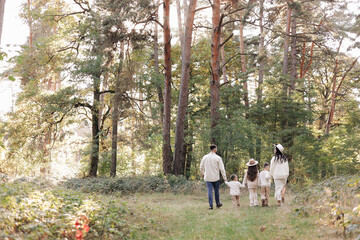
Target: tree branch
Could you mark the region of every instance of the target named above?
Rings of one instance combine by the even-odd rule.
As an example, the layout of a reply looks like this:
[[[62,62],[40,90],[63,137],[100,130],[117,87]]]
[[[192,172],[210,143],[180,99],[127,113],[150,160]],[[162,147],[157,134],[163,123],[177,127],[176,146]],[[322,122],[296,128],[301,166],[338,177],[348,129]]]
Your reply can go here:
[[[91,10],[90,5],[89,7],[88,1],[86,4],[88,8],[83,7],[82,2],[81,4],[81,0],[73,0],[83,11],[90,12]]]
[[[103,90],[105,91],[100,91],[99,94],[102,95],[100,94],[111,93],[115,93],[115,90]]]
[[[205,6],[207,7],[202,7],[197,9],[196,8],[194,12],[200,11],[208,8],[211,8],[213,6]]]
[[[226,14],[225,16],[228,16],[239,11],[245,10],[247,8],[245,7],[241,7],[243,8],[239,8]]]
[[[337,88],[335,93],[338,94],[338,92],[344,80],[348,73],[352,70],[355,65],[357,61],[360,57],[360,56],[356,58],[353,62],[351,66],[347,69],[342,78]]]
[[[64,18],[70,16],[79,14],[83,14],[87,12],[84,10],[82,11],[81,11],[65,14],[51,14],[43,16],[45,17],[53,17],[54,19],[54,21],[58,22]],[[60,18],[55,18],[58,17]]]
[[[104,124],[104,123],[108,116],[110,112],[111,108],[112,107],[108,107],[107,111],[106,111],[104,115],[103,113],[103,116],[101,120],[100,130],[102,131]]]
[[[148,96],[146,99],[139,99],[131,97],[125,92],[121,95],[124,97],[133,101],[148,101],[149,99],[153,97],[153,95]]]
[[[224,42],[220,44],[220,48],[221,47],[227,43],[225,42],[227,42],[232,38],[233,34],[233,32]]]
[[[78,102],[74,104],[74,106],[75,108],[80,107],[85,107],[91,109],[89,110],[93,110],[93,106],[90,104],[88,103]]]
[[[157,19],[151,18],[151,22],[152,21],[156,23],[163,29],[164,27]]]

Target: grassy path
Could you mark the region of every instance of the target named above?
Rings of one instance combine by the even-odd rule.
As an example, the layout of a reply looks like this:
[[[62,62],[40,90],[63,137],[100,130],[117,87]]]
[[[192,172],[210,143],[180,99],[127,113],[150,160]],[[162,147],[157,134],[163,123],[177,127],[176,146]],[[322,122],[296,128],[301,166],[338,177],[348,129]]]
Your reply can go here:
[[[254,207],[249,207],[248,193],[244,191],[241,196],[241,207],[233,209],[228,190],[221,189],[221,199],[224,205],[221,209],[208,210],[207,194],[205,190],[189,195],[166,193],[145,192],[140,188],[138,193],[121,194],[119,191],[109,192],[103,190],[130,185],[118,180],[116,186],[113,180],[93,179],[79,179],[77,184],[69,185],[73,188],[66,188],[62,185],[51,184],[45,179],[39,179],[32,181],[11,182],[0,185],[0,239],[75,239],[75,235],[80,231],[86,240],[135,239],[231,239],[269,239],[273,240],[300,239],[358,239],[360,235],[357,226],[360,225],[358,211],[359,181],[357,177],[337,178],[320,183],[313,188],[314,192],[307,192],[301,193],[299,202],[292,201],[292,196],[287,194],[286,203],[283,207],[277,207],[273,198],[270,198],[270,208]],[[332,213],[336,210],[345,212],[342,219]],[[84,224],[88,224],[88,233],[85,229]],[[297,207],[300,215],[294,212]]]
[[[255,207],[252,208],[248,206],[248,197],[246,192],[243,192],[241,198],[241,207],[236,209],[232,207],[231,200],[228,191],[221,193],[221,200],[224,205],[221,209],[208,210],[207,200],[205,192],[198,195],[179,195],[165,194],[139,195],[131,199],[128,199],[129,203],[139,204],[133,201],[140,201],[145,203],[152,208],[156,209],[156,216],[158,224],[153,228],[135,235],[137,239],[277,239],[281,240],[288,239],[321,239],[319,232],[315,223],[316,219],[311,217],[306,218],[297,216],[292,212],[291,199],[287,199],[288,203],[281,207],[276,207],[274,199],[271,196],[270,208]]]

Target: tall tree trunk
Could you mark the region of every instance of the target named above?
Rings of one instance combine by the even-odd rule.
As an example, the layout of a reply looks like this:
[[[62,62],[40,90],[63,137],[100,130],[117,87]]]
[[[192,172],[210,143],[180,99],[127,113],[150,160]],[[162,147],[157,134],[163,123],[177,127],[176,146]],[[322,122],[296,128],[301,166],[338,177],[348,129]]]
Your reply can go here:
[[[31,0],[28,0],[29,16],[29,45],[31,49],[33,42],[33,36],[32,21],[31,12],[30,14],[31,8]]]
[[[226,67],[225,49],[225,47],[226,46],[222,45],[220,50],[221,55],[221,59],[222,71],[223,81],[224,83],[228,82]],[[221,36],[220,41],[221,42],[223,42],[223,38]]]
[[[110,173],[110,177],[115,177],[116,175],[117,159],[117,154],[118,132],[118,125],[119,113],[119,109],[121,94],[120,85],[121,87],[121,75],[123,67],[124,51],[124,44],[122,41],[120,44],[120,49],[119,60],[120,60],[115,81],[115,93],[113,98],[113,102],[112,123],[112,147],[111,162]]]
[[[189,143],[187,147],[188,148],[187,153],[186,166],[186,170],[185,175],[188,180],[191,174],[191,166],[193,158],[193,143]]]
[[[99,123],[99,113],[100,91],[100,76],[98,76],[97,79],[94,79],[93,88],[93,95],[92,116],[92,141],[91,145],[90,162],[90,167],[89,176],[91,177],[95,177],[97,176],[97,172],[99,159],[100,132]]]
[[[258,56],[259,62],[259,71],[258,82],[257,97],[257,101],[258,103],[262,102],[262,97],[263,93],[262,89],[264,74],[264,68],[265,52],[265,48],[264,44],[265,40],[265,36],[263,23],[264,19],[264,0],[260,0],[260,10],[259,17],[260,17],[259,21],[260,31],[259,50],[259,58]]]
[[[243,85],[243,90],[244,92],[243,97],[245,108],[245,118],[248,119],[249,117],[249,99],[248,88],[247,73],[246,75],[247,70],[245,52],[245,46],[243,28],[243,24],[242,19],[243,21],[243,15],[241,10],[239,13],[239,20],[240,18],[239,25],[240,37],[239,42],[241,58],[241,70],[243,77],[243,81],[242,79]],[[249,145],[249,154],[252,159],[254,156],[253,138],[253,134],[250,129],[248,129],[247,134]]]
[[[172,158],[170,138],[170,129],[171,107],[171,43],[169,15],[170,13],[170,0],[165,0],[164,3],[164,49],[165,47],[164,56],[165,73],[164,94],[164,108],[163,131],[163,171],[165,175],[171,173],[172,162]]]
[[[184,22],[187,18],[188,8],[189,7],[188,0],[183,0],[183,16]],[[183,28],[184,30],[184,25]]]
[[[294,11],[293,10],[293,15],[291,19],[291,42],[290,61],[291,65],[290,66],[290,81],[289,96],[293,94],[292,93],[295,89],[295,85],[297,77],[297,70],[296,47],[297,40],[296,35],[296,27],[297,27],[296,23],[296,19],[294,15]]]
[[[292,11],[291,26],[291,41],[290,48],[291,46],[290,57],[290,78],[289,97],[291,97],[295,88],[297,76],[297,63],[296,46],[297,42],[296,33],[296,26],[297,28],[296,22],[295,11]],[[289,121],[288,124],[291,129],[292,129],[296,128],[297,122],[296,118],[294,114],[292,114],[288,117]],[[292,147],[294,142],[293,139],[294,139],[294,135],[292,132],[288,134],[288,140],[287,144],[288,148]],[[292,156],[289,152],[288,155],[288,160],[290,161],[292,160]],[[290,172],[294,171],[293,167],[294,165],[289,166],[291,167]],[[291,106],[293,112],[295,112],[294,105]]]
[[[187,152],[187,146],[188,144],[185,139],[187,138],[188,134],[188,119],[187,110],[185,113],[184,130],[184,135],[182,157],[183,158],[174,160],[174,166],[173,173],[177,175],[184,175],[185,173],[185,167]],[[189,98],[189,94],[187,94],[187,98],[186,102],[188,103]],[[189,80],[190,78],[190,73],[189,75]]]
[[[189,119],[189,137],[190,141],[187,145],[187,151],[186,162],[185,171],[185,175],[187,179],[190,177],[191,170],[191,166],[193,158],[193,129],[191,123],[191,119]]]
[[[159,54],[158,35],[158,25],[159,24],[155,23],[154,32],[154,63],[155,73],[158,77],[160,75],[159,68]],[[157,88],[158,98],[160,105],[160,116],[159,118],[161,123],[163,123],[164,110],[164,106],[163,91],[161,85],[157,83]],[[160,5],[159,4],[159,0],[156,1],[156,6]],[[158,12],[156,12],[156,18],[158,21]]]
[[[212,77],[210,86],[211,90],[211,141],[214,145],[218,143],[219,134],[216,129],[219,119],[219,112],[220,90],[220,44],[221,31],[220,4],[220,0],[214,0],[212,6],[212,34],[211,53],[212,51],[211,59],[211,63]]]
[[[243,27],[242,18],[243,18],[242,11],[240,11],[240,19],[239,23],[240,37],[240,44],[241,64],[241,71],[243,74],[244,80],[243,78],[243,82],[244,96],[243,97],[246,110],[245,115],[246,118],[250,117],[248,113],[249,107],[248,88],[246,70],[247,72],[246,66],[245,47],[243,31]]]
[[[322,130],[324,125],[326,122],[326,112],[321,112],[319,118],[318,130]],[[326,107],[327,106],[322,107],[325,109]]]
[[[183,153],[183,157],[182,161],[183,160],[181,168],[182,168],[182,172],[179,174],[184,175],[185,173],[185,168],[187,152],[188,148],[188,144],[186,140],[188,136],[188,117],[186,112],[186,114],[184,126],[184,136]],[[175,168],[174,171],[175,173]],[[174,165],[175,167],[175,164]]]
[[[182,53],[182,66],[181,81],[179,99],[177,115],[175,135],[175,140],[174,163],[174,174],[179,175],[184,173],[183,163],[184,163],[183,155],[184,135],[184,127],[186,115],[186,111],[188,104],[188,96],[189,92],[188,89],[190,73],[191,44],[192,40],[193,26],[195,11],[197,0],[191,0],[188,9],[187,18],[185,23],[184,44],[184,50]]]
[[[182,20],[181,7],[180,0],[176,0],[177,14],[178,25],[179,37],[180,42],[181,46],[182,51],[183,49],[184,42],[183,35],[183,27]]]
[[[331,101],[329,114],[328,119],[326,125],[325,134],[329,134],[332,120],[333,118],[335,107],[335,100],[336,92],[335,94],[336,87],[336,83],[338,71],[338,59],[336,59],[335,65],[333,73],[332,84]]]
[[[286,23],[286,29],[284,37],[284,45],[283,64],[283,74],[286,82],[286,78],[288,73],[289,60],[289,56],[288,52],[289,48],[290,28],[291,24],[291,14],[292,10],[288,4],[287,12]],[[287,83],[283,83],[286,88],[286,96],[287,94]]]
[[[2,32],[3,26],[4,12],[5,8],[5,4],[6,0],[0,0],[0,43],[1,45]]]
[[[339,62],[338,57],[342,43],[344,38],[343,37],[340,41],[339,46],[338,44],[337,52],[334,69],[333,72],[332,85],[331,100],[331,104],[328,118],[326,124],[325,130],[325,134],[329,134],[332,120],[333,118],[335,108],[335,104],[336,92],[335,94],[336,87],[336,83],[338,71],[338,66]]]
[[[264,44],[265,40],[265,36],[263,23],[264,19],[264,0],[260,0],[259,24],[260,30],[259,51],[259,57],[258,55],[259,63],[259,74],[258,78],[257,99],[257,104],[258,112],[262,112],[262,97],[263,93],[262,89],[264,74],[265,48]],[[259,161],[261,161],[261,155],[262,143],[261,136],[257,136],[256,139],[256,143],[255,158]],[[260,115],[258,118],[258,124],[261,128],[262,122],[262,118]]]
[[[287,125],[287,107],[288,85],[288,78],[289,58],[289,40],[290,32],[291,20],[291,16],[292,8],[291,10],[289,3],[287,7],[286,25],[286,29],[284,37],[284,44],[283,65],[283,74],[282,78],[283,88],[283,113],[284,113],[282,117],[281,122],[282,129],[285,129]],[[286,135],[282,137],[282,142],[286,144],[288,140]]]
[[[104,78],[103,83],[102,90],[107,90],[108,86],[109,74],[110,76],[109,69],[110,68],[113,58],[113,54],[110,52],[109,51],[107,62],[106,60],[105,67],[106,71],[104,74]],[[101,121],[103,113],[103,112],[105,105],[105,96],[103,93],[100,97],[99,112],[99,128],[101,128]]]

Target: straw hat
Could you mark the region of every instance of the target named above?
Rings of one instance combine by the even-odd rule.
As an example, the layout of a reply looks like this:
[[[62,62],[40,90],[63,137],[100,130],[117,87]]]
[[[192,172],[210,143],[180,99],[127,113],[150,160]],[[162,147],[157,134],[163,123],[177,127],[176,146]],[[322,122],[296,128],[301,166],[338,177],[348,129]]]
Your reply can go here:
[[[256,159],[251,158],[248,163],[245,164],[248,166],[254,166],[258,164],[258,161],[254,160]]]
[[[278,145],[274,144],[274,147],[278,148],[278,149],[281,153],[285,153],[282,151],[284,151],[284,147],[280,144],[276,144]]]

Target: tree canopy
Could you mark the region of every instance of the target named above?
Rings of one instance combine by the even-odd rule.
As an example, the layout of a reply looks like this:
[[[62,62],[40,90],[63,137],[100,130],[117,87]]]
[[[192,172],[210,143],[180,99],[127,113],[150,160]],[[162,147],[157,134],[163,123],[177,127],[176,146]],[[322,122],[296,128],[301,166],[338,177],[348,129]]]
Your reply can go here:
[[[167,174],[184,175],[188,178],[197,179],[201,177],[198,170],[201,157],[208,152],[210,143],[216,143],[228,173],[235,173],[242,176],[248,158],[254,158],[262,163],[271,161],[274,143],[282,143],[291,162],[291,181],[304,182],[339,174],[355,174],[360,170],[360,134],[359,81],[360,33],[358,11],[360,5],[356,1],[334,0],[249,1],[191,0],[182,1],[120,0],[91,1],[83,0],[25,0],[20,15],[30,27],[29,41],[23,45],[7,73],[21,81],[21,91],[16,102],[16,108],[0,121],[1,150],[0,171],[11,174],[54,174],[54,164],[61,162],[75,168],[77,176],[125,176],[135,174]]]

